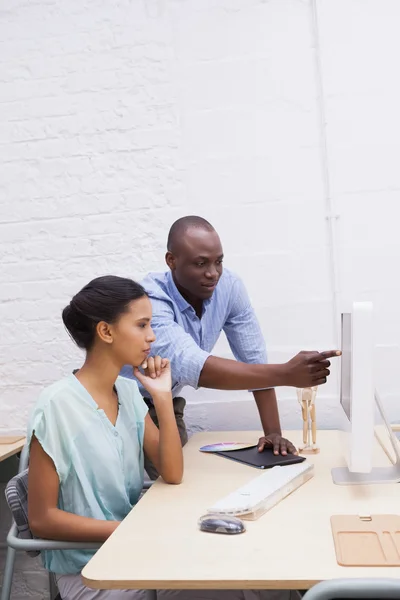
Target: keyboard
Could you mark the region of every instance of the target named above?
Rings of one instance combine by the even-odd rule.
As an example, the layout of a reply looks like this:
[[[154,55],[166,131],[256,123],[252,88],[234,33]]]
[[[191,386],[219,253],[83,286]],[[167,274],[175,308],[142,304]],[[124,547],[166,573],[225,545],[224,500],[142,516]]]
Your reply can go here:
[[[304,462],[292,465],[280,466],[273,467],[223,498],[210,507],[207,512],[209,513],[238,516],[251,520],[255,520],[270,509],[311,478],[314,472],[314,466],[305,460]]]

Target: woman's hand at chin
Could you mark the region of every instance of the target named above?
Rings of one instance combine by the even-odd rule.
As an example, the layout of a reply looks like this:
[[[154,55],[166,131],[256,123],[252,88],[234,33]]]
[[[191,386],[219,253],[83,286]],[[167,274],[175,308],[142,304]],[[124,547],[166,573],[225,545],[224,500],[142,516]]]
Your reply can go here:
[[[162,394],[171,394],[172,381],[171,378],[171,369],[169,360],[156,355],[155,357],[149,357],[138,367],[134,367],[134,375],[138,380],[151,395],[153,397]]]

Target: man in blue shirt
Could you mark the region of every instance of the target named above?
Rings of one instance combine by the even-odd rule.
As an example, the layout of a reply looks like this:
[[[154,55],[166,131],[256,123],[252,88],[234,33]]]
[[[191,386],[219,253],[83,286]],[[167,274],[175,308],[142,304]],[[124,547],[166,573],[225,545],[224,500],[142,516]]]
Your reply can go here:
[[[183,444],[188,440],[183,416],[185,401],[180,395],[182,388],[187,385],[195,388],[202,387],[225,390],[252,389],[259,412],[265,436],[259,439],[259,450],[272,446],[275,453],[296,453],[296,448],[282,436],[274,386],[306,387],[324,384],[329,374],[330,358],[341,353],[336,351],[319,352],[301,352],[285,364],[268,365],[264,339],[243,283],[234,273],[222,267],[223,252],[219,236],[210,223],[201,217],[189,216],[180,219],[172,225],[168,237],[166,261],[170,271],[162,273],[150,273],[142,282],[151,300],[153,312],[152,325],[157,340],[152,344],[152,354],[168,358],[171,362],[174,406],[178,426]],[[212,356],[212,350],[223,329],[236,361]],[[150,414],[157,424],[156,415],[147,391],[141,390],[148,405]],[[152,479],[158,476],[155,469],[147,462],[146,469]],[[132,376],[129,368],[125,366],[122,375]]]

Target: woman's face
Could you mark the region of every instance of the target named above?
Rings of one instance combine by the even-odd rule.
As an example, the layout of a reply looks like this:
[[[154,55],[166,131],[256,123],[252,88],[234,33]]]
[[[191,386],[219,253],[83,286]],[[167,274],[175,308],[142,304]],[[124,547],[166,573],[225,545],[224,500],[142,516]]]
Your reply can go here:
[[[126,312],[122,314],[118,320],[110,326],[110,331],[112,335],[112,351],[121,365],[128,364],[134,366],[140,366],[149,354],[151,343],[155,341],[155,336],[151,327],[152,310],[150,300],[145,296],[130,303]]]

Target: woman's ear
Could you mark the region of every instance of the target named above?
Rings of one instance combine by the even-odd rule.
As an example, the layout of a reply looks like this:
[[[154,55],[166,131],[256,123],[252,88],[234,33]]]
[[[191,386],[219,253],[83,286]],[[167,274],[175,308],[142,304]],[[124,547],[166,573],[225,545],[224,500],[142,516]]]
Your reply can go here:
[[[113,343],[113,335],[112,330],[110,325],[104,321],[100,321],[96,326],[96,330],[97,334],[102,341],[109,344]]]

